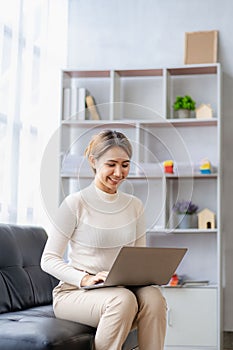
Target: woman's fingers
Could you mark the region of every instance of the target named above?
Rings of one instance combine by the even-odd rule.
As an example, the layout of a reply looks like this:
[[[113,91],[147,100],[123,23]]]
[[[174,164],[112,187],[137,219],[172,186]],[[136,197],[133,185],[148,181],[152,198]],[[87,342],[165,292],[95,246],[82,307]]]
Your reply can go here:
[[[105,281],[106,278],[108,274],[108,271],[102,271],[98,273],[94,276],[93,275],[95,283],[101,281]]]
[[[95,275],[90,275],[88,274],[84,276],[81,282],[81,286],[87,286],[92,285],[105,280],[108,274],[108,271],[102,271],[100,272],[99,272]]]

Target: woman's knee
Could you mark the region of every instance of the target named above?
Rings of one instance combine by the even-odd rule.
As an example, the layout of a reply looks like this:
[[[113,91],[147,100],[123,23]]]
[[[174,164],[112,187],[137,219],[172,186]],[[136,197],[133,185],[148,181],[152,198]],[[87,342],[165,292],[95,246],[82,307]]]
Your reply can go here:
[[[165,298],[164,297],[161,291],[158,287],[150,286],[146,286],[148,287],[143,287],[138,290],[137,293],[137,297],[140,310],[143,307],[148,307],[151,311],[158,312],[166,312],[167,307]]]
[[[138,311],[138,304],[137,299],[134,294],[134,293],[129,290],[126,288],[116,288],[114,295],[110,298],[108,300],[108,307],[111,306],[118,309],[117,310],[119,316],[126,315],[132,315],[133,318],[135,316]]]

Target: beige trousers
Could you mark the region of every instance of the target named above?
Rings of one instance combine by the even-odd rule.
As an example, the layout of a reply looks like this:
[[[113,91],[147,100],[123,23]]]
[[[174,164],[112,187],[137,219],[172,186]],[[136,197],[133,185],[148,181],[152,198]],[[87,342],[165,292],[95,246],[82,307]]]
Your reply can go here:
[[[95,339],[95,350],[121,350],[123,344],[132,328],[137,327],[138,331],[138,340],[140,350],[162,350],[164,347],[164,341],[166,329],[166,302],[159,288],[154,286],[143,287],[130,289],[122,287],[112,287],[89,290],[78,289],[71,285],[65,283],[55,288],[53,294],[54,304],[54,311],[57,318],[65,319],[74,321],[89,325],[97,328]]]

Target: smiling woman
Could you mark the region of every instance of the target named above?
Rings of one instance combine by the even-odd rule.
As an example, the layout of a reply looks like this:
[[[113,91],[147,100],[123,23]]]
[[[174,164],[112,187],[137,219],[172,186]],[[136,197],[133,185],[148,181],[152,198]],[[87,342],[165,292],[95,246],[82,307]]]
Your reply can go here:
[[[163,350],[166,325],[166,303],[159,288],[152,286],[139,287],[132,289],[128,289],[121,286],[98,289],[86,290],[82,288],[104,281],[121,247],[125,245],[132,246],[145,246],[146,231],[143,205],[139,199],[132,195],[121,192],[117,187],[128,177],[132,152],[132,147],[126,136],[120,132],[109,130],[104,130],[92,138],[86,149],[85,153],[95,174],[94,182],[87,187],[66,197],[59,209],[42,257],[42,268],[62,281],[54,290],[54,310],[56,317],[76,321],[96,327],[95,350],[117,350],[122,349],[123,344],[133,326],[138,328],[138,339],[140,348],[150,350]],[[69,264],[63,260],[63,253],[69,244]]]

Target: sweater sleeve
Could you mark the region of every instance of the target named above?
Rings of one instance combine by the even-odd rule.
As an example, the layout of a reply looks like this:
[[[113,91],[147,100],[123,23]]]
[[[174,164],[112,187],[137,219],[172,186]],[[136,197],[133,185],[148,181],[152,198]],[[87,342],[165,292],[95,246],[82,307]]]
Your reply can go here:
[[[41,262],[41,266],[44,271],[52,275],[63,282],[71,284],[79,287],[82,279],[86,272],[80,271],[76,269],[67,263],[64,259],[64,254],[68,246],[68,243],[75,229],[77,217],[76,213],[77,211],[77,207],[75,203],[75,199],[74,195],[69,195],[63,202],[59,208],[50,232],[42,255]]]

